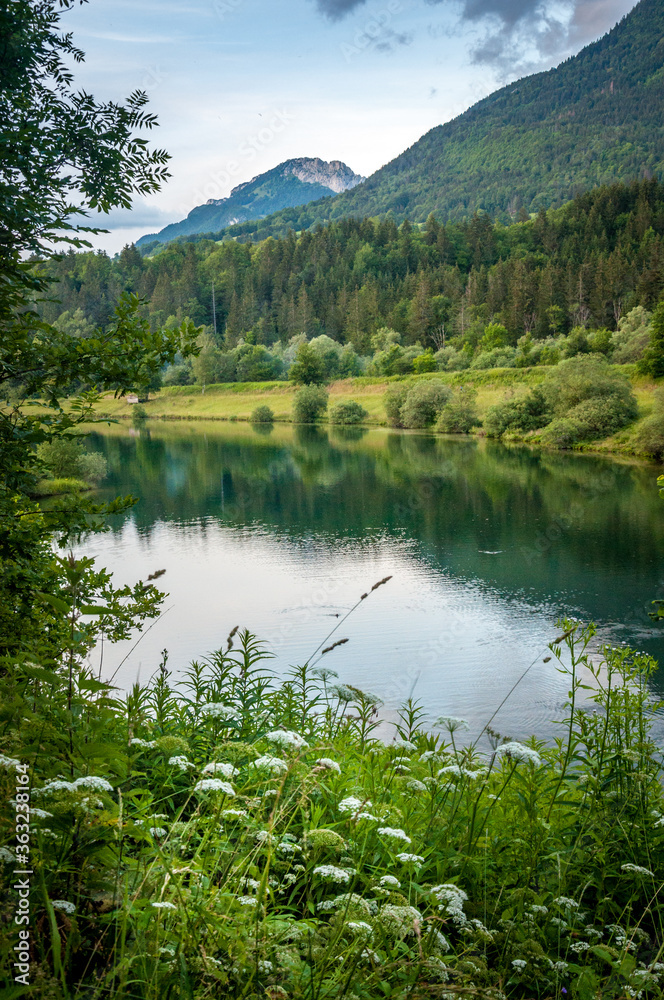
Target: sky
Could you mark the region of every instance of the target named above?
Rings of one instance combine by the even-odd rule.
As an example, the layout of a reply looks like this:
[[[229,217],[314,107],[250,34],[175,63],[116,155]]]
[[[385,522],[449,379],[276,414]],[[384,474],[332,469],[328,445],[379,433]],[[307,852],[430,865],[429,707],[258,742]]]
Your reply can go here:
[[[92,239],[94,246],[115,254],[127,243],[185,217],[192,208],[210,199],[227,197],[233,187],[294,156],[341,160],[366,177],[417,141],[429,129],[451,119],[500,86],[525,74],[550,68],[606,32],[635,5],[631,0],[190,0],[93,0],[62,15],[63,27],[74,32],[74,41],[86,54],[86,61],[75,69],[76,87],[93,93],[97,100],[121,100],[137,88],[146,91],[160,123],[151,140],[171,153],[170,180],[157,195],[136,199],[132,211],[120,210],[90,221],[111,231]]]

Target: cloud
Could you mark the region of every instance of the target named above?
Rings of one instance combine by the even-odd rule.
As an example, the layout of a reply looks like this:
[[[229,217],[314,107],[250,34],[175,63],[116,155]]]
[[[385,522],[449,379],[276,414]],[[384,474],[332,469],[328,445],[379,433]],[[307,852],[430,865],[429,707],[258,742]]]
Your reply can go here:
[[[352,11],[366,3],[366,0],[316,0],[318,9],[331,20],[340,20]]]
[[[459,26],[474,33],[470,56],[474,63],[491,67],[504,79],[517,77],[552,65],[599,37],[609,29],[634,6],[634,0],[460,0],[422,0],[427,5],[433,7],[443,6],[457,16]],[[338,21],[364,5],[367,0],[316,0],[318,8],[329,20]],[[397,44],[409,44],[413,37],[404,32],[384,44],[375,44],[376,49],[391,50]],[[455,31],[450,24],[441,27],[429,26],[429,33],[451,35]]]

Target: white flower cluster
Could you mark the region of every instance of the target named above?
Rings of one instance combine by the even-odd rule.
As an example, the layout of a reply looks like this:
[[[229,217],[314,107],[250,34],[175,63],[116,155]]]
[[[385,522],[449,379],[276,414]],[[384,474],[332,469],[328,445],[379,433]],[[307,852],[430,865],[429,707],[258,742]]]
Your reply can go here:
[[[589,943],[581,941],[570,944],[570,950],[577,954],[581,954],[589,950],[590,946],[591,947]]]
[[[316,761],[316,765],[335,772],[335,773],[340,774],[341,770],[339,763],[329,758],[321,758]]]
[[[518,742],[512,741],[499,745],[495,752],[496,758],[506,757],[515,763],[531,763],[535,766],[540,766],[542,763],[542,758],[538,752]]]
[[[16,861],[16,858],[13,852],[9,849],[5,847],[0,847],[0,861],[7,863],[12,863]]]
[[[402,750],[415,751],[417,748],[415,744],[408,740],[403,738],[397,738],[392,742],[391,746],[398,749]]]
[[[231,797],[235,796],[235,792],[231,784],[227,781],[215,778],[206,778],[198,781],[194,787],[194,792],[201,793],[219,792],[227,796]]]
[[[526,960],[518,959],[514,959],[511,963],[514,969],[518,971],[522,971],[526,968],[528,964]]]
[[[60,911],[68,915],[73,915],[76,909],[75,904],[69,901],[63,900],[52,900],[51,903],[53,909]]]
[[[407,781],[405,785],[406,790],[411,792],[416,793],[426,792],[427,787],[424,783],[416,779],[412,779]]]
[[[407,844],[411,844],[411,839],[401,828],[380,827],[377,831],[378,834],[390,839],[402,841]]]
[[[380,818],[373,815],[373,814],[366,811],[361,811],[353,817],[356,822],[363,821],[380,822]]]
[[[284,730],[276,730],[266,734],[266,739],[270,742],[275,744],[285,750],[287,749],[296,750],[308,747],[307,741],[300,735],[294,731]]]
[[[288,768],[288,764],[280,758],[269,755],[263,755],[253,761],[253,766],[267,770],[274,774],[278,775],[287,772]]]
[[[400,853],[395,856],[397,860],[404,864],[412,864],[418,866],[424,863],[424,857],[410,853]]]
[[[349,882],[351,876],[349,872],[345,870],[332,865],[321,865],[314,868],[313,873],[326,881],[345,883]]]
[[[221,815],[223,819],[237,819],[246,817],[248,815],[246,810],[238,809],[227,809],[222,811]]]
[[[367,938],[371,938],[373,935],[373,928],[366,921],[349,921],[345,924],[345,928],[349,930],[353,934]]]
[[[201,714],[206,715],[218,720],[227,721],[238,721],[238,709],[226,706],[222,703],[214,702],[209,702],[201,707]]]
[[[130,742],[130,746],[146,749],[152,749],[156,747],[156,741],[151,741],[145,740],[141,738],[133,738]]]
[[[330,694],[337,698],[340,702],[352,702],[356,697],[356,693],[347,686],[341,684],[339,685],[331,686],[329,689]]]
[[[255,897],[251,896],[243,896],[236,899],[238,903],[243,906],[257,906],[257,901]]]
[[[8,757],[4,755],[0,754],[0,767],[9,770],[14,769],[20,766],[21,762],[17,759]]]
[[[382,876],[379,880],[379,886],[384,887],[389,886],[397,889],[401,887],[401,882],[395,877],[391,875],[387,874]]]
[[[420,757],[420,763],[426,763],[430,762],[435,763],[442,761],[444,759],[438,752],[433,750],[429,750],[424,752]]]
[[[227,779],[231,779],[239,773],[237,768],[234,767],[231,763],[225,762],[210,762],[202,769],[201,774],[206,775],[215,775],[220,774]]]
[[[415,933],[415,923],[422,921],[422,915],[418,910],[411,906],[401,906],[390,904],[386,904],[379,910],[379,918],[386,930],[400,937],[404,937]]]
[[[445,909],[455,924],[463,926],[467,923],[467,919],[463,911],[463,906],[468,898],[467,894],[459,887],[453,884],[444,884],[432,887],[431,893],[441,905],[440,909]]]
[[[244,877],[239,880],[240,887],[246,890],[249,889],[255,891],[260,887],[260,882],[252,878],[248,877]]]
[[[452,716],[441,716],[436,721],[436,725],[447,729],[451,733],[452,733],[458,730],[465,731],[469,730],[469,723],[464,719]]]
[[[568,897],[560,896],[553,900],[554,903],[562,908],[571,909],[578,909],[579,903],[573,899]]]
[[[650,877],[654,877],[653,873],[650,869],[630,863],[621,864],[621,870],[631,873]]]
[[[152,902],[151,906],[156,909],[162,909],[171,911],[175,911],[177,908],[173,903],[166,901],[159,901],[155,902]]]
[[[90,790],[98,792],[113,792],[113,787],[107,779],[101,777],[89,775],[78,778],[71,782],[61,779],[54,779],[50,781],[39,790],[35,790],[39,794],[50,794],[60,792],[75,792],[83,790]]]
[[[287,855],[292,855],[302,850],[297,844],[295,844],[283,841],[277,845],[277,851],[282,854]]]
[[[186,756],[180,755],[176,755],[169,758],[168,762],[169,766],[177,767],[181,771],[185,772],[189,769],[196,767]]]
[[[356,813],[365,806],[371,806],[371,802],[367,801],[363,803],[361,800],[353,796],[348,796],[340,801],[338,804],[338,810],[342,813]]]
[[[160,839],[167,836],[167,830],[162,827],[151,827],[149,830],[150,835],[155,838]]]

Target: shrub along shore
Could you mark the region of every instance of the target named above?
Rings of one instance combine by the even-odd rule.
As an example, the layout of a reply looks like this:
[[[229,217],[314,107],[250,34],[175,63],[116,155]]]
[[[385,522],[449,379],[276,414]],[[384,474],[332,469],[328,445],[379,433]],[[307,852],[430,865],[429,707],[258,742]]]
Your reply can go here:
[[[440,384],[455,393],[467,389],[475,393],[474,405],[479,423],[467,430],[472,434],[486,434],[484,422],[489,410],[507,399],[520,398],[538,387],[557,366],[540,366],[526,369],[498,369],[417,375],[395,376],[385,379],[360,376],[336,381],[328,386],[330,413],[340,402],[360,405],[366,413],[361,423],[366,426],[384,426],[389,424],[386,402],[389,394],[400,388],[407,390],[421,384]],[[288,422],[293,420],[294,398],[300,387],[281,381],[250,383],[225,383],[207,386],[180,386],[163,388],[142,404],[147,417],[163,420],[211,420],[250,421],[258,407],[269,407],[275,421]],[[636,418],[616,432],[588,441],[576,441],[570,446],[580,450],[595,450],[604,452],[659,457],[660,452],[643,448],[642,429],[657,409],[657,380],[637,374],[635,365],[608,366],[629,380],[637,405]],[[125,420],[134,417],[136,407],[124,398],[115,399],[108,393],[96,405],[96,415]],[[530,440],[533,435],[509,433],[503,437]],[[329,420],[329,415],[323,414],[322,421]]]

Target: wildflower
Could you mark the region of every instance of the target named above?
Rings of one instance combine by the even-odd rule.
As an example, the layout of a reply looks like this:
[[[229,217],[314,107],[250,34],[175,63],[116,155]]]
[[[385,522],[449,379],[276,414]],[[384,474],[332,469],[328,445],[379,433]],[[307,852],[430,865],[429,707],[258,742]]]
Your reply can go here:
[[[590,949],[590,944],[586,942],[580,941],[570,945],[570,950],[578,954],[583,953]]]
[[[62,779],[52,779],[40,789],[35,789],[33,794],[40,795],[46,795],[58,792],[75,792],[74,784]]]
[[[178,908],[172,903],[167,901],[158,901],[156,902],[152,902],[151,905],[153,908],[174,911]]]
[[[269,799],[279,795],[279,789],[266,789],[263,793],[263,799]]]
[[[257,906],[257,901],[255,897],[251,896],[240,896],[242,897],[237,897],[237,901],[240,905],[245,906]]]
[[[333,901],[336,908],[344,910],[347,914],[362,917],[369,917],[372,912],[372,901],[365,900],[363,897],[356,893],[351,892],[338,895]]]
[[[325,682],[327,680],[331,678],[338,678],[338,673],[328,668],[315,668],[312,672],[312,674]]]
[[[31,806],[30,809],[30,817],[39,819],[52,818],[53,814],[47,811]]]
[[[134,738],[130,740],[130,746],[145,749],[152,749],[156,747],[156,741],[151,741],[145,740],[141,738]]]
[[[182,755],[177,755],[169,758],[168,762],[169,766],[177,767],[181,771],[186,772],[188,769],[196,767],[193,763],[189,761],[187,757]]]
[[[573,909],[578,909],[579,903],[572,899],[567,897],[562,896],[553,900],[554,903],[562,908]]]
[[[149,830],[150,835],[155,838],[162,838],[167,836],[167,830],[162,827],[151,827]]]
[[[397,889],[401,887],[401,883],[397,878],[393,876],[388,874],[383,876],[379,879],[379,886],[384,887],[389,886]]]
[[[451,950],[450,945],[448,941],[442,933],[438,929],[433,929],[430,933],[434,940],[435,944],[441,951],[448,952]]]
[[[378,953],[369,949],[365,948],[361,953],[360,958],[373,962],[378,965],[382,964],[382,960],[378,954]]]
[[[258,969],[259,973],[268,974],[272,972],[274,967],[272,962],[268,960],[262,960],[258,962]]]
[[[104,778],[90,775],[78,778],[73,783],[75,790],[86,789],[98,792],[113,792],[113,786]]]
[[[0,861],[7,863],[12,863],[16,861],[16,858],[13,852],[9,849],[5,847],[0,847]]]
[[[316,907],[318,911],[324,912],[328,912],[332,911],[336,908],[336,904],[334,901],[328,900],[319,902]]]
[[[411,761],[409,757],[403,756],[399,756],[394,758],[390,762],[392,766],[410,765]]]
[[[267,770],[274,774],[282,774],[288,771],[288,764],[280,758],[269,755],[263,755],[253,761],[253,766]]]
[[[400,853],[396,855],[396,860],[397,860],[404,864],[412,864],[418,866],[424,863],[424,858],[418,855],[409,853]]]
[[[291,749],[296,750],[308,747],[306,740],[296,732],[287,730],[277,730],[266,734],[266,739],[270,742],[275,744],[283,749]]]
[[[289,873],[284,876],[282,882],[288,886],[294,884],[297,880],[297,876],[293,873]]]
[[[343,813],[354,813],[361,809],[365,805],[372,806],[369,801],[363,802],[352,795],[341,800],[338,804],[338,810]]]
[[[495,754],[496,758],[507,757],[515,763],[531,763],[535,766],[540,766],[542,763],[542,758],[535,750],[515,741],[511,741],[502,744],[496,749]]]
[[[524,960],[520,959],[512,960],[512,966],[518,971],[523,971],[526,967],[528,963]]]
[[[0,767],[9,770],[17,768],[21,765],[20,760],[13,758],[8,757],[0,754]]]
[[[382,827],[377,830],[378,834],[390,839],[399,840],[410,845],[411,839],[403,830],[399,828]]]
[[[380,822],[380,818],[375,816],[370,813],[365,811],[361,811],[353,817],[356,822],[363,820],[374,822]]]
[[[386,930],[401,938],[415,933],[415,923],[421,921],[422,917],[420,912],[412,906],[399,906],[390,904],[386,904],[379,910],[379,918]]]
[[[330,687],[329,690],[330,694],[337,698],[339,701],[347,703],[353,701],[356,697],[356,693],[350,688],[341,684]]]
[[[345,927],[354,934],[369,938],[373,936],[373,929],[366,921],[348,921],[345,925]]]
[[[415,751],[417,748],[415,744],[410,741],[406,739],[400,738],[395,739],[391,745],[393,748],[397,748],[402,750]]]
[[[448,774],[451,776],[462,777],[463,773],[461,767],[456,764],[452,764],[444,767],[437,772],[437,777],[439,778],[443,776]]]
[[[230,779],[239,774],[238,769],[231,764],[226,762],[211,762],[204,767],[201,772],[204,775],[209,774],[213,775],[220,774],[224,777]]]
[[[343,869],[330,865],[323,865],[315,867],[312,873],[327,881],[346,883],[350,882],[350,873]]]
[[[254,835],[256,840],[260,843],[271,843],[274,839],[272,834],[266,830],[259,830]]]
[[[409,791],[416,793],[424,792],[427,790],[427,786],[422,782],[413,778],[406,783],[405,788]]]
[[[569,967],[567,962],[561,961],[553,961],[549,960],[551,970],[559,974],[565,974]]]
[[[467,922],[463,909],[463,905],[468,899],[467,894],[459,887],[453,884],[444,884],[432,887],[431,892],[441,905],[440,909],[445,909],[450,916],[453,922],[461,926],[465,925]]]
[[[194,792],[200,793],[215,792],[219,792],[230,797],[235,797],[235,792],[232,786],[229,782],[215,778],[206,778],[198,781],[194,787]]]
[[[51,903],[53,909],[58,910],[68,915],[73,915],[76,909],[75,904],[69,901],[63,900],[52,900]]]
[[[439,762],[443,759],[438,752],[433,750],[429,750],[424,752],[420,757],[420,763],[435,762]]]
[[[339,764],[335,761],[329,758],[321,758],[316,761],[316,765],[335,772],[340,775],[341,769]]]
[[[248,877],[244,877],[239,880],[239,884],[241,888],[247,889],[251,889],[255,891],[260,887],[260,882],[252,878]]]
[[[245,817],[248,815],[246,810],[238,809],[227,809],[222,811],[221,815],[223,819],[237,819]]]
[[[238,709],[226,706],[222,703],[214,702],[209,702],[201,707],[201,714],[206,715],[218,720],[229,722],[234,722],[238,721],[239,715]]]
[[[277,845],[277,851],[283,854],[288,855],[292,855],[301,850],[301,849],[298,845],[286,842],[282,842]]]
[[[452,716],[441,716],[436,721],[436,725],[447,729],[451,733],[452,733],[458,730],[464,731],[469,730],[469,723],[464,719]]]
[[[345,845],[344,839],[335,831],[324,828],[309,830],[306,834],[306,838],[307,844],[315,848],[331,848],[337,850],[341,850]]]
[[[653,873],[649,869],[631,863],[621,864],[621,870],[631,873],[650,877],[654,877]]]
[[[530,908],[530,913],[538,915],[544,915],[548,914],[548,907],[541,905],[533,904]]]

